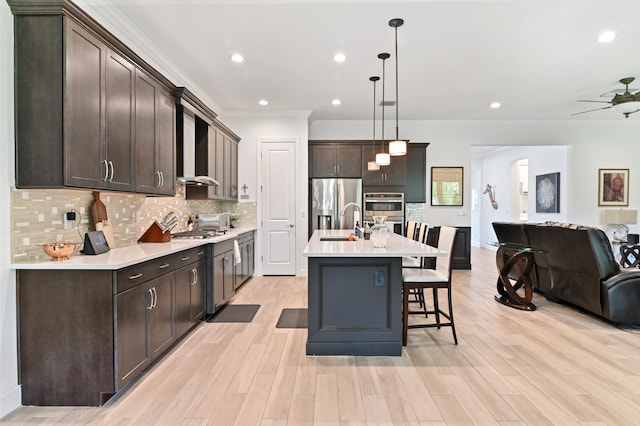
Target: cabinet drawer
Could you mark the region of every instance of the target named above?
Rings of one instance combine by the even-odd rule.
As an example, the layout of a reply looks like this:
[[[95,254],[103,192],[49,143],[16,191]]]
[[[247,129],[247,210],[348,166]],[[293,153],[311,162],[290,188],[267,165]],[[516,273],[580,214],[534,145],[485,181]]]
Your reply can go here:
[[[180,252],[175,255],[175,269],[178,269],[184,266],[198,261],[202,259],[206,258],[207,249],[207,245],[202,245],[202,246]]]
[[[116,271],[116,294],[120,293],[150,280],[158,277],[166,273],[173,272],[175,268],[174,255],[170,255],[127,267],[120,270]]]
[[[213,246],[213,255],[216,256],[223,253],[233,250],[234,245],[233,243],[234,239],[230,239],[218,243],[214,243]]]
[[[238,235],[237,239],[239,244],[241,244],[253,239],[253,231],[248,231],[250,232],[243,233],[239,235]]]

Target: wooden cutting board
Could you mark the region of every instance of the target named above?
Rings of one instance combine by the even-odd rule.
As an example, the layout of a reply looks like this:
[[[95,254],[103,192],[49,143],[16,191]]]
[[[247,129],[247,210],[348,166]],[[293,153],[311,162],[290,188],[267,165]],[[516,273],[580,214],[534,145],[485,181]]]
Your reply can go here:
[[[101,202],[100,197],[100,192],[94,191],[93,193],[94,197],[94,201],[91,207],[91,213],[94,226],[98,223],[107,220],[107,213],[106,206]]]

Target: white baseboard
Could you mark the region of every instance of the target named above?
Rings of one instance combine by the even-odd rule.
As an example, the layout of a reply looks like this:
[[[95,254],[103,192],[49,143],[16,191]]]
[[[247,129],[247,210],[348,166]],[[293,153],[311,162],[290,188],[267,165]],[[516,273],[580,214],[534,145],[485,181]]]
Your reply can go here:
[[[21,406],[21,385],[17,385],[4,394],[0,396],[0,418],[5,416],[17,408]]]

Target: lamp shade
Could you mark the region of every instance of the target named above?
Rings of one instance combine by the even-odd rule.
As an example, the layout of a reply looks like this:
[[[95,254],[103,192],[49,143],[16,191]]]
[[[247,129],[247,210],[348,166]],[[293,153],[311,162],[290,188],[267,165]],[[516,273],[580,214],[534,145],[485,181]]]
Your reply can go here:
[[[367,165],[368,171],[375,171],[380,170],[380,165],[374,161],[368,161]]]
[[[607,224],[637,224],[637,210],[631,209],[624,210],[622,209],[606,209],[604,215],[604,222]]]
[[[640,110],[640,101],[630,101],[628,102],[620,103],[613,106],[613,110],[619,113],[626,114],[628,114],[636,112]]]
[[[389,142],[389,155],[393,156],[397,156],[406,155],[407,151],[407,145],[406,141],[402,140],[395,140]]]
[[[380,166],[386,166],[390,164],[390,155],[387,153],[382,152],[384,153],[377,153],[375,162]]]

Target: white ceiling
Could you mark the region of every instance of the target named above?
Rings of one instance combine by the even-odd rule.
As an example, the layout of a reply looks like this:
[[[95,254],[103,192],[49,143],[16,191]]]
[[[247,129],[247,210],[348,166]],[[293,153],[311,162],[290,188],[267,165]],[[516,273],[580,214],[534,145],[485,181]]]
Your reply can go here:
[[[169,57],[196,87],[188,87],[215,101],[216,112],[312,110],[311,120],[370,120],[373,114],[373,87],[368,77],[382,74],[382,61],[376,58],[379,52],[388,52],[393,56],[386,63],[386,100],[395,100],[394,30],[387,25],[390,18],[404,18],[405,24],[398,29],[399,120],[625,120],[623,116],[610,109],[570,117],[572,113],[600,107],[600,104],[578,103],[578,99],[602,99],[601,95],[621,87],[618,79],[632,76],[639,79],[632,87],[640,89],[640,0],[432,0],[397,2],[388,1],[286,0],[95,0],[94,8],[115,6],[130,23]],[[604,45],[596,40],[600,32],[613,29],[618,35],[613,42]],[[230,55],[237,52],[245,56],[245,63],[237,64],[230,61]],[[334,63],[333,55],[342,51],[348,58],[343,64]],[[395,118],[395,108],[386,108],[386,118]],[[257,102],[263,98],[269,101],[268,107],[260,107]],[[488,107],[495,100],[503,106],[496,110]],[[339,107],[330,104],[335,97],[343,101]],[[631,116],[627,120],[640,120],[639,113]]]

